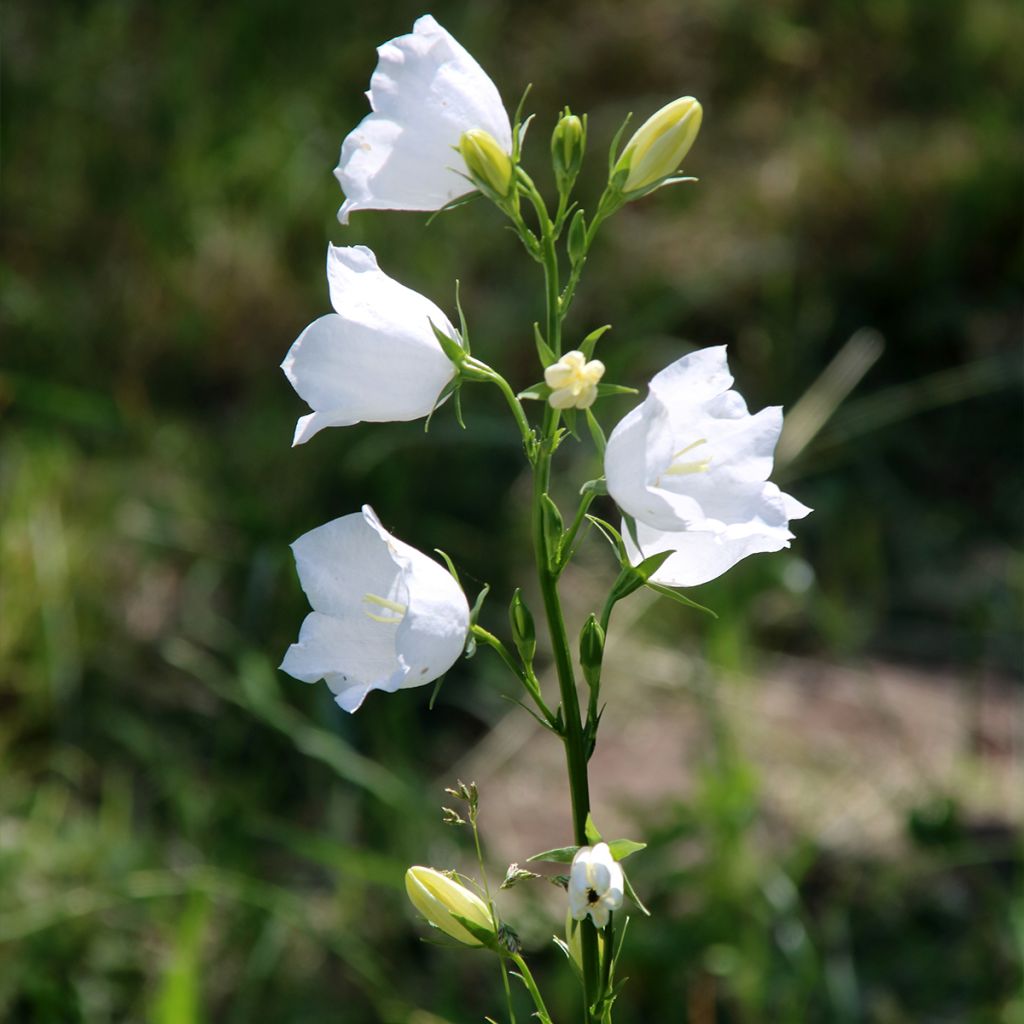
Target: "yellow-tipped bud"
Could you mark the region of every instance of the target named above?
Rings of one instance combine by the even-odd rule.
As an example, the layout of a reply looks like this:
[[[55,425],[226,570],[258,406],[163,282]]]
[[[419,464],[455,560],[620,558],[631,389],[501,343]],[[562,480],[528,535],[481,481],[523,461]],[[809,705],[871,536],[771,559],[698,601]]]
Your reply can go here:
[[[483,946],[488,936],[495,937],[494,923],[487,905],[470,890],[441,872],[429,867],[415,866],[408,869],[405,876],[406,891],[413,905],[427,921],[458,941],[470,946]]]
[[[621,187],[623,194],[639,191],[672,174],[677,170],[696,139],[702,120],[702,106],[695,98],[687,96],[672,101],[654,114],[633,134],[622,153],[614,169],[613,176],[627,170],[627,175]]]
[[[513,168],[511,159],[492,135],[481,129],[470,129],[461,136],[458,148],[474,183],[493,198],[506,199],[511,191],[513,176]]]

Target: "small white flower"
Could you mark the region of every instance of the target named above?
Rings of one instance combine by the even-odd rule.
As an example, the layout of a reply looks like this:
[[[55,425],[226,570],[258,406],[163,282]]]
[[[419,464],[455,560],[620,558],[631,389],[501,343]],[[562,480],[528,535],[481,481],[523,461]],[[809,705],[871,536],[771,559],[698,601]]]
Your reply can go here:
[[[298,642],[290,646],[280,668],[305,683],[325,679],[343,710],[354,712],[370,690],[392,691],[427,684],[445,673],[462,653],[469,626],[469,608],[464,594],[449,572],[431,558],[388,534],[369,505],[360,512],[346,515],[303,535],[292,546],[300,581],[313,609],[302,624]]]
[[[571,408],[584,409],[588,408],[596,401],[598,384],[605,371],[605,365],[598,360],[587,361],[585,356],[582,352],[574,350],[565,354],[555,363],[546,368],[544,374],[545,383],[554,390],[547,400],[554,409],[567,409]]]
[[[671,586],[693,586],[716,578],[748,555],[787,548],[793,535],[788,528],[789,520],[803,517],[812,511],[768,481],[782,422],[781,407],[769,407],[751,416],[742,397],[733,390],[724,346],[702,349],[676,361],[652,379],[647,399],[620,421],[609,438],[605,455],[607,488],[624,512],[636,519],[638,544],[623,530],[632,563],[663,551],[675,550],[651,579]]]
[[[624,877],[622,868],[613,858],[607,843],[601,842],[592,847],[582,847],[577,850],[571,865],[568,892],[570,912],[574,920],[581,921],[589,913],[596,928],[603,928],[608,924],[610,912],[618,910],[623,903]]]
[[[305,442],[326,426],[347,426],[362,421],[380,422],[413,420],[430,414],[441,392],[454,375],[454,368],[436,340],[430,322],[453,338],[460,337],[443,312],[426,297],[398,283],[380,270],[373,252],[364,246],[338,247],[328,247],[327,272],[331,302],[336,312],[321,317],[308,326],[290,348],[281,366],[293,387],[315,412],[298,419],[293,444]]]
[[[511,126],[497,89],[478,63],[431,15],[416,20],[412,33],[392,39],[378,48],[379,59],[367,95],[373,111],[345,138],[335,175],[347,197],[338,214],[343,225],[353,211],[368,209],[432,211],[473,190],[461,156],[456,150],[464,133],[476,128],[488,132],[507,154],[512,150]]]

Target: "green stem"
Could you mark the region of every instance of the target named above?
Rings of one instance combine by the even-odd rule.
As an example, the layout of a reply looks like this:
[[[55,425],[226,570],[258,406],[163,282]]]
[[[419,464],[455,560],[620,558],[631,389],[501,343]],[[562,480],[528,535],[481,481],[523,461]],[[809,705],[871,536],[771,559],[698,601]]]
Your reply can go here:
[[[542,1024],[554,1024],[541,994],[529,969],[521,955],[513,952],[510,957],[519,969],[521,978],[532,998]]]

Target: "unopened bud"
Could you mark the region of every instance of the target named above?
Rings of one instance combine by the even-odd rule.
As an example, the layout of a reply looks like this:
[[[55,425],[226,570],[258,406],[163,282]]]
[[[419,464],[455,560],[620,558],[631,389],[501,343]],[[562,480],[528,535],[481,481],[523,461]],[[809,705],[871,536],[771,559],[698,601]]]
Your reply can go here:
[[[633,135],[626,145],[613,170],[613,177],[625,172],[627,176],[620,187],[625,194],[642,190],[675,172],[690,149],[697,136],[702,121],[702,106],[695,98],[687,96],[674,100],[652,115]]]
[[[574,267],[586,257],[586,223],[584,210],[578,209],[569,224],[567,246],[570,260]]]
[[[605,639],[605,631],[592,613],[582,628],[580,636],[580,664],[586,681],[591,690],[599,686]]]
[[[551,151],[554,170],[559,189],[564,192],[571,187],[581,167],[585,150],[586,136],[585,123],[577,116],[569,113],[567,109],[565,114],[561,117],[553,132],[551,140]]]
[[[470,129],[461,136],[458,148],[472,179],[482,190],[493,198],[500,200],[507,198],[511,192],[513,171],[511,159],[492,135],[481,129]]]
[[[415,866],[408,869],[405,876],[406,891],[413,905],[427,921],[458,941],[470,946],[481,946],[492,942],[496,934],[493,920],[487,906],[478,896],[446,874],[429,867]]]
[[[531,664],[536,650],[536,637],[533,617],[521,596],[521,592],[518,588],[514,594],[509,609],[509,618],[514,643],[524,663]]]

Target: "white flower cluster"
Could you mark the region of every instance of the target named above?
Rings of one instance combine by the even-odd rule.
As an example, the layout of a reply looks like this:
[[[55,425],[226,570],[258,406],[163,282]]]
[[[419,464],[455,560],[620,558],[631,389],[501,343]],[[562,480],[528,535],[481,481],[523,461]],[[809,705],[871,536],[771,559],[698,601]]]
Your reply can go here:
[[[724,347],[696,350],[653,377],[646,399],[619,423],[608,440],[604,463],[608,490],[628,518],[622,532],[633,565],[658,552],[672,552],[651,579],[671,586],[693,586],[716,578],[747,555],[786,548],[792,536],[787,523],[811,511],[768,481],[783,417],[778,407],[751,415],[732,385]],[[293,545],[300,579],[313,608],[280,667],[302,681],[326,680],[341,707],[354,712],[371,689],[390,691],[432,682],[450,668],[463,649],[469,627],[468,604],[456,581],[438,563],[387,534],[369,506],[305,534]],[[459,143],[468,132],[481,132],[504,153],[512,154],[512,129],[496,88],[474,59],[429,15],[416,20],[413,32],[382,45],[368,95],[372,111],[344,141],[336,175],[347,197],[338,214],[343,224],[356,209],[437,210],[475,187],[463,153],[481,155]],[[328,247],[327,273],[332,312],[312,322],[292,345],[281,367],[313,412],[298,419],[293,444],[303,444],[325,427],[422,418],[435,408],[456,370],[434,335],[437,330],[461,345],[460,335],[436,304],[385,275],[368,247]],[[700,126],[700,105],[689,96],[657,112],[629,141],[617,165],[628,189],[647,189],[674,171]],[[597,396],[604,365],[572,351],[545,369],[551,404],[558,409],[589,409]],[[614,887],[604,888],[604,860],[585,868],[589,891],[603,893],[597,906],[612,909]]]

